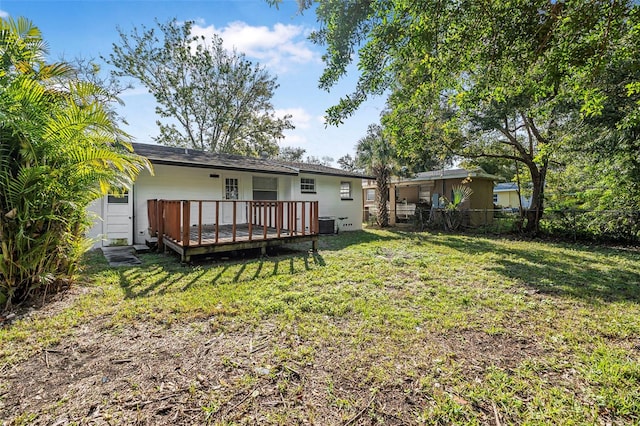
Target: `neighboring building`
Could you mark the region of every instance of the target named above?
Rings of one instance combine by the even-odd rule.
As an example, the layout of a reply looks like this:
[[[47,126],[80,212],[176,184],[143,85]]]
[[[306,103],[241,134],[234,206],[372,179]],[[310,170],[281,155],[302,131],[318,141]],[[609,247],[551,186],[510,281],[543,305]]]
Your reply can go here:
[[[473,190],[472,197],[461,206],[463,210],[482,210],[482,212],[471,212],[469,224],[473,226],[492,221],[485,212],[493,209],[492,192],[495,181],[500,180],[498,176],[488,174],[481,169],[470,170],[458,168],[457,169],[439,170],[418,173],[414,176],[409,178],[391,178],[389,207],[390,213],[390,224],[392,225],[399,221],[407,220],[414,215],[417,204],[438,208],[442,197],[451,199],[453,186],[464,184]],[[374,213],[376,207],[375,203],[376,185],[375,180],[365,180],[363,185],[364,215],[366,219],[369,213]]]
[[[505,183],[499,183],[493,187],[493,203],[497,208],[519,209],[521,205],[523,209],[528,209],[530,205],[530,199],[523,196],[519,196],[519,192],[517,184],[512,182]]]
[[[276,211],[276,203],[272,201],[270,210],[263,209],[266,224],[267,215],[294,216],[298,227],[302,226],[302,233],[318,231],[311,222],[312,218],[332,217],[335,227],[345,231],[362,229],[362,183],[363,175],[320,165],[301,163],[286,163],[274,160],[223,154],[215,154],[189,149],[134,143],[133,147],[136,153],[149,158],[154,168],[154,176],[147,171],[141,173],[128,193],[123,196],[109,195],[93,203],[90,209],[101,219],[96,221],[88,236],[101,239],[95,246],[143,244],[150,238],[151,219],[155,213],[147,210],[152,200],[197,200],[225,200],[216,204],[219,213],[211,212],[214,201],[207,201],[200,210],[198,219],[198,203],[190,206],[190,218],[180,218],[180,211],[176,220],[180,228],[184,229],[183,223],[190,227],[234,224],[247,224],[250,215],[256,216],[256,212],[250,212],[250,208],[257,209],[268,204],[251,202],[255,200],[280,200],[308,202],[297,206],[287,203],[287,207],[292,206],[289,212]]]

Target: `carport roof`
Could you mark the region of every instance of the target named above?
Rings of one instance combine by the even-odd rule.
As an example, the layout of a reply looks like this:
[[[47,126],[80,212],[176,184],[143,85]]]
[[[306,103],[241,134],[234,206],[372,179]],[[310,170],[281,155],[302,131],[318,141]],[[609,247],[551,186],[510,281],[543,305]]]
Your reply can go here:
[[[504,180],[501,177],[489,174],[481,169],[471,169],[458,168],[454,169],[436,170],[425,172],[420,172],[409,178],[394,178],[393,183],[397,185],[413,185],[425,182],[447,179],[463,179],[468,178],[485,179],[495,181]]]

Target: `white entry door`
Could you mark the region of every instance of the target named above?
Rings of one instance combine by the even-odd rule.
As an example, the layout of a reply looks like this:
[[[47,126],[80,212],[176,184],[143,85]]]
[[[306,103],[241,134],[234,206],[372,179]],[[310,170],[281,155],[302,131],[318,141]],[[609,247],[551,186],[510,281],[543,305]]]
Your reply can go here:
[[[239,200],[241,192],[241,181],[238,176],[228,175],[222,181],[224,186],[222,187],[224,200]],[[234,222],[233,215],[233,203],[229,202],[224,202],[222,205],[222,224],[231,224]],[[236,211],[235,224],[246,223],[246,203],[236,203]]]
[[[130,245],[134,242],[132,241],[133,231],[133,197],[131,192],[127,192],[121,195],[107,195],[104,199],[105,201],[103,222],[105,239],[103,242],[103,246],[122,245]]]

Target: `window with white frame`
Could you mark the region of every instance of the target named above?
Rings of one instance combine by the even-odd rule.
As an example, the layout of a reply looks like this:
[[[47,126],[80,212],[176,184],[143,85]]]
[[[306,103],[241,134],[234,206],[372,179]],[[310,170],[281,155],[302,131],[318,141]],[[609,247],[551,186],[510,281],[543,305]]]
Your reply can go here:
[[[237,178],[225,178],[225,199],[230,200],[235,200],[239,199],[239,187]]]
[[[300,184],[301,186],[301,192],[304,193],[316,193],[315,179],[311,178],[301,178]]]
[[[278,200],[277,192],[278,186],[278,182],[277,178],[273,177],[265,177],[253,176],[252,180],[253,186],[253,200]]]
[[[340,198],[343,200],[351,200],[352,198],[351,186],[351,182],[341,182],[340,189]]]
[[[374,189],[367,189],[366,192],[366,201],[375,201],[375,196],[376,190]]]

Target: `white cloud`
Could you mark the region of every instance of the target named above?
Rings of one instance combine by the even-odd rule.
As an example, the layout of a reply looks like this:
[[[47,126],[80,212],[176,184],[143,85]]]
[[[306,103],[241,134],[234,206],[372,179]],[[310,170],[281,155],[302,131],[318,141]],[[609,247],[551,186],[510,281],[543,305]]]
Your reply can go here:
[[[297,134],[290,134],[287,132],[285,132],[285,138],[278,143],[282,146],[297,147],[302,147],[308,144],[308,140],[305,136]]]
[[[230,50],[235,48],[238,52],[243,53],[248,57],[255,58],[261,63],[280,72],[286,71],[293,65],[314,62],[320,62],[320,55],[309,48],[309,43],[306,39],[307,31],[304,27],[300,26],[277,23],[271,28],[264,26],[253,26],[241,21],[235,21],[222,28],[216,28],[212,25],[206,27],[198,23],[192,27],[192,34],[209,38],[216,34],[222,38],[224,47]]]
[[[0,11],[0,18],[8,18],[10,16],[8,12],[1,10]]]
[[[326,125],[327,123],[326,116],[322,115],[318,116],[316,116],[316,118],[317,122],[323,125]]]
[[[288,108],[284,109],[275,109],[275,115],[281,118],[287,115],[292,115],[292,121],[296,129],[306,129],[310,127],[312,119],[312,117],[305,109],[301,108]]]

